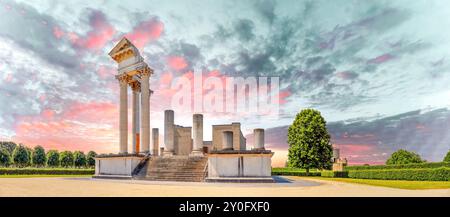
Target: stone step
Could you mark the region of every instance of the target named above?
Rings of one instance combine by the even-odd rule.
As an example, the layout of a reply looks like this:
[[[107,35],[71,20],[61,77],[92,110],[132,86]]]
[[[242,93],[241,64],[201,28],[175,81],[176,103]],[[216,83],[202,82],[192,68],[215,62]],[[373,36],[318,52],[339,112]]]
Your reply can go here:
[[[159,181],[181,181],[200,182],[204,181],[205,175],[205,168],[207,164],[207,158],[205,157],[172,156],[174,157],[154,157],[149,160],[143,170],[139,175],[138,179],[152,180]]]

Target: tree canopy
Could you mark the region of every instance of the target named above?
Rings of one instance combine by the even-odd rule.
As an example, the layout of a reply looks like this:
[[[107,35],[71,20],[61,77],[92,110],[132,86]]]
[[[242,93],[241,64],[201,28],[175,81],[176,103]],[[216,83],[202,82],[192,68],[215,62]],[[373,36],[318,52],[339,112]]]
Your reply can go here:
[[[52,167],[58,167],[60,165],[59,152],[56,150],[49,150],[47,153],[47,166]]]
[[[75,167],[85,167],[86,165],[86,157],[84,153],[80,151],[75,151],[74,154],[74,163]]]
[[[45,166],[46,160],[46,156],[44,148],[41,146],[35,146],[34,149],[32,153],[32,163],[34,166],[41,167]]]
[[[449,150],[443,160],[445,162],[450,162],[450,150]]]
[[[313,168],[322,169],[327,169],[331,167],[332,149],[330,142],[330,136],[328,133],[326,126],[326,122],[319,111],[312,109],[304,109],[297,114],[295,119],[288,129],[288,142],[289,146],[288,161],[288,166],[291,167],[302,168],[306,169],[307,174],[309,174],[309,169]]]
[[[97,153],[93,151],[89,151],[87,155],[87,166],[91,167],[95,166],[95,161],[94,157],[98,156],[97,155]]]
[[[7,167],[11,164],[11,158],[10,154],[6,149],[0,148],[0,166]]]
[[[74,157],[72,152],[68,151],[64,151],[60,153],[60,165],[63,167],[70,167],[74,166]]]
[[[420,156],[416,153],[401,149],[391,154],[393,155],[391,155],[387,161],[386,162],[387,165],[402,164],[418,163],[422,163],[426,161],[422,160]]]
[[[12,157],[15,165],[19,167],[22,167],[29,166],[30,162],[30,152],[26,147],[22,145],[19,145],[14,149]]]

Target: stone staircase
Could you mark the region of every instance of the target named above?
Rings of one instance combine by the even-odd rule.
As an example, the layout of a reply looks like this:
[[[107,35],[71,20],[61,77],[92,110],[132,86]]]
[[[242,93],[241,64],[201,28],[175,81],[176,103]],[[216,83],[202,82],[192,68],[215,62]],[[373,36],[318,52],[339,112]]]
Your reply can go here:
[[[179,156],[163,157],[157,156],[155,157],[151,157],[147,163],[139,172],[134,178],[139,179],[159,181],[174,181],[197,182],[202,182],[205,180],[207,169],[207,157],[197,157]]]

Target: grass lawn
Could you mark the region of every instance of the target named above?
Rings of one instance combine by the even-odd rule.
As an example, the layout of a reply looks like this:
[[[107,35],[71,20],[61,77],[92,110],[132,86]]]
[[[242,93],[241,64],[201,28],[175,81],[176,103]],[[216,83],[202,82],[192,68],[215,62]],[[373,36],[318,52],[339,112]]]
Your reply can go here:
[[[0,178],[31,178],[48,177],[91,177],[94,175],[43,175],[34,174],[30,175],[0,175]]]
[[[377,186],[396,188],[405,189],[415,190],[428,189],[445,189],[450,188],[450,181],[417,181],[395,180],[385,180],[363,179],[341,178],[312,177],[307,177],[309,178],[325,180],[334,181],[347,182],[345,183],[363,184]]]

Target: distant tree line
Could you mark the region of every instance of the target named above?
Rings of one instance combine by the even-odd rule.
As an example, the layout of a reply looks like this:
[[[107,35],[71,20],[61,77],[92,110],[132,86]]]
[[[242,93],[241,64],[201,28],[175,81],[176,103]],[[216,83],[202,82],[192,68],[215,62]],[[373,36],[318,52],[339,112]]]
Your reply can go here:
[[[403,164],[420,163],[424,163],[427,161],[423,159],[416,153],[411,151],[403,150],[405,149],[400,149],[395,152],[391,154],[391,156],[387,159],[386,164],[387,165],[396,165]],[[443,162],[450,162],[450,150],[449,150],[443,160]]]
[[[36,167],[74,167],[78,168],[93,167],[95,166],[95,162],[94,158],[97,154],[93,151],[89,151],[86,155],[81,151],[65,151],[59,152],[56,150],[50,150],[46,152],[42,146],[36,146],[32,149],[21,144],[17,145],[16,143],[12,142],[0,142],[0,166],[3,167],[15,166],[16,167],[27,167],[31,166]]]

